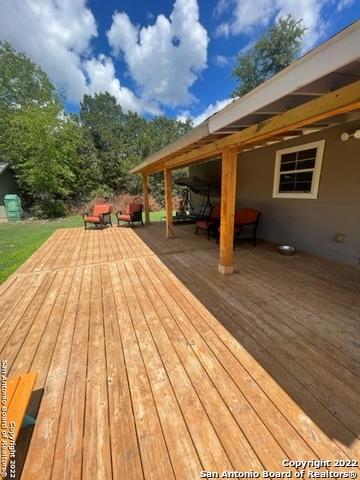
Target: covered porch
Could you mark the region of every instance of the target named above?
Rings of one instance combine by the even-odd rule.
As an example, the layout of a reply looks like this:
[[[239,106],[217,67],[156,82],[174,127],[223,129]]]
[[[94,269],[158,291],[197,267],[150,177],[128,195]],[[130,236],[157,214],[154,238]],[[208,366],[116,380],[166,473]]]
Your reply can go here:
[[[241,264],[241,273],[226,277],[214,274],[218,259],[218,246],[204,236],[195,236],[193,225],[176,227],[176,237],[170,242],[165,239],[166,224],[162,222],[145,228],[111,228],[101,231],[76,229],[58,230],[1,288],[0,310],[2,318],[1,357],[8,359],[10,376],[29,370],[39,374],[30,412],[37,417],[36,426],[23,431],[17,447],[19,462],[24,461],[23,479],[40,478],[196,479],[202,471],[238,470],[242,471],[285,470],[283,460],[344,459],[360,459],[360,346],[358,341],[360,298],[358,271],[302,253],[294,257],[281,257],[272,245],[259,242],[258,248],[244,242],[234,253],[235,261]]]
[[[234,273],[233,239],[234,235],[234,221],[236,205],[237,167],[243,153],[250,150],[266,148],[274,144],[297,138],[303,138],[305,144],[306,135],[326,130],[337,125],[343,125],[360,118],[360,77],[358,44],[360,39],[360,22],[356,22],[276,75],[242,97],[235,100],[222,110],[206,120],[182,137],[150,156],[130,172],[143,175],[143,182],[146,223],[149,223],[148,176],[160,172],[164,173],[166,215],[166,237],[171,240],[174,236],[172,194],[173,181],[172,172],[179,168],[188,167],[208,161],[217,159],[221,160],[221,199],[220,244],[217,269],[222,275]],[[344,129],[345,140],[351,137],[358,138],[359,133]],[[320,173],[314,174],[312,185],[319,182]],[[317,191],[311,197],[304,191],[304,196],[316,200]],[[344,167],[339,163],[339,171]]]

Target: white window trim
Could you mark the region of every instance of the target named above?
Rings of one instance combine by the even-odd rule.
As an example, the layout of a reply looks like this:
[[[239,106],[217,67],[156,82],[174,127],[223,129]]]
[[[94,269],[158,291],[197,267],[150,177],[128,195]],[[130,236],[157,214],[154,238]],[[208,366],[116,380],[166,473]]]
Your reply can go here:
[[[321,171],[323,157],[325,145],[325,140],[322,140],[314,142],[296,146],[276,151],[276,156],[274,173],[273,194],[273,198],[285,198],[308,199],[314,199],[318,198],[318,193]],[[280,167],[282,155],[289,153],[297,152],[309,149],[317,147],[317,151],[314,169],[306,169],[303,171],[309,170],[313,170],[313,175],[311,192],[307,193],[292,192],[290,193],[279,193],[280,177]]]

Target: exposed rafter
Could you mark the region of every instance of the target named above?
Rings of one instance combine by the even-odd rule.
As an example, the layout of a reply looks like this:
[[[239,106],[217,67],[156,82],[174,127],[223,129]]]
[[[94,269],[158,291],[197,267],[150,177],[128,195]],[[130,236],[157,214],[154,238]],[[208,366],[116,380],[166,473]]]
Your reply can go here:
[[[214,158],[219,155],[224,148],[230,146],[235,146],[241,151],[250,144],[258,144],[262,140],[271,140],[281,135],[285,136],[293,133],[295,129],[301,129],[305,126],[318,123],[333,116],[352,111],[356,109],[360,108],[360,80],[321,97],[317,98],[269,119],[251,126],[243,130],[214,141],[204,146],[155,164],[147,166],[146,173],[154,173],[164,168],[177,168],[193,164],[204,159]]]
[[[171,168],[176,167],[180,161],[196,162],[218,154],[224,146],[234,144],[240,151],[249,143],[259,144],[258,133],[266,136],[265,140],[271,140],[271,134],[262,127],[269,125],[268,121],[287,118],[288,111],[296,112],[301,105],[311,106],[313,101],[331,97],[333,92],[358,81],[360,77],[359,51],[358,47],[360,40],[360,21],[358,21],[304,56],[242,97],[235,100],[186,134],[167,146],[151,155],[131,172],[154,172],[171,163]],[[291,135],[287,130],[298,129],[303,135],[307,129],[325,128],[349,120],[347,105],[345,110],[335,111],[321,111],[321,117],[303,120],[297,125],[289,123],[273,134]],[[250,134],[253,139],[242,136]],[[237,142],[236,136],[240,134],[241,138]],[[191,155],[186,159],[182,155]]]

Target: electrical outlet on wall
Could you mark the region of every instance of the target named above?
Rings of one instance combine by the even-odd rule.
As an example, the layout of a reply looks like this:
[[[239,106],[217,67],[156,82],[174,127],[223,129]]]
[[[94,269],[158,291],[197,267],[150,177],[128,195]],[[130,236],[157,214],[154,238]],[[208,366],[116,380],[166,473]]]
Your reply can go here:
[[[341,243],[343,243],[344,242],[346,237],[344,233],[336,233],[334,238],[336,242]]]

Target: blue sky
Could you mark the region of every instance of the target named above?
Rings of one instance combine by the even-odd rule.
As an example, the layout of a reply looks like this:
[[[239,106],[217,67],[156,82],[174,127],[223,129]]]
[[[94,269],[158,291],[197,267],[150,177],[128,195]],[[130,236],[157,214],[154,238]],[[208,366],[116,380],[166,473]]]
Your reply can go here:
[[[360,17],[360,0],[155,0],[151,1],[89,0],[0,0],[0,39],[10,41],[17,50],[25,52],[45,70],[64,94],[68,110],[76,111],[84,93],[107,91],[115,95],[125,110],[134,110],[147,117],[160,113],[179,118],[189,115],[197,123],[227,103],[234,84],[231,73],[236,55],[251,45],[280,16],[290,12],[302,19],[308,28],[304,40],[303,53],[322,42]]]

